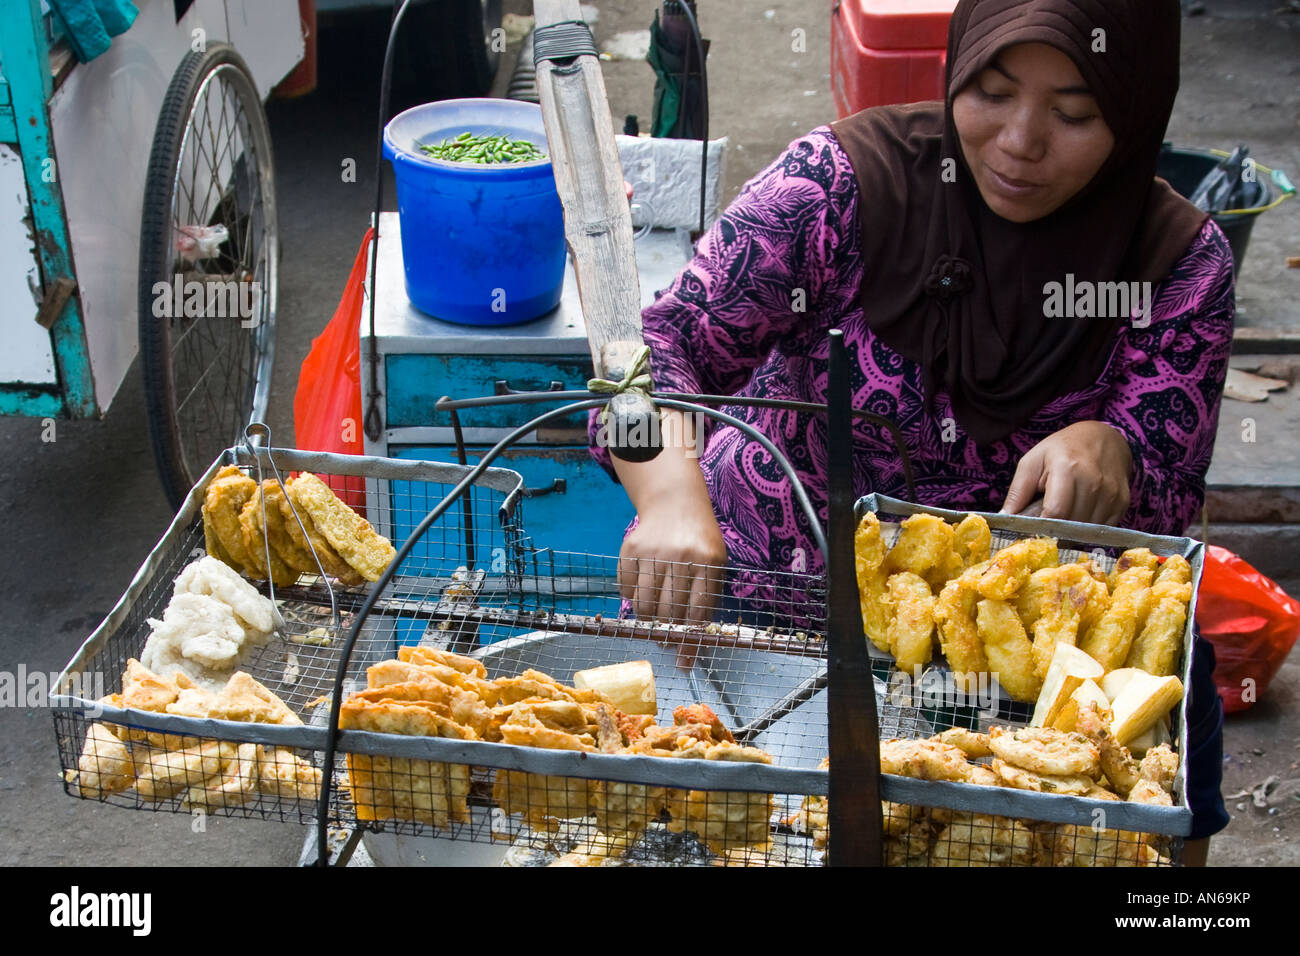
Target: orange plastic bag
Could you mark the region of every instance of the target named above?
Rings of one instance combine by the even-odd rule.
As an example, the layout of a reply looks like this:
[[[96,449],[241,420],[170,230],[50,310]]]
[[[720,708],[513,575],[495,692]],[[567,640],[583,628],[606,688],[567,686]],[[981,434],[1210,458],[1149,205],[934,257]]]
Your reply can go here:
[[[1274,582],[1230,550],[1211,545],[1207,549],[1197,603],[1196,622],[1201,634],[1214,645],[1216,660],[1214,678],[1226,712],[1237,712],[1249,708],[1264,692],[1300,635],[1300,602],[1289,596]]]
[[[301,367],[294,403],[295,439],[299,449],[359,455],[364,453],[360,365],[360,323],[366,275],[367,255],[373,235],[373,228],[365,234],[334,317],[315,340]],[[322,476],[338,496],[359,513],[363,513],[365,498],[364,478],[349,476]]]

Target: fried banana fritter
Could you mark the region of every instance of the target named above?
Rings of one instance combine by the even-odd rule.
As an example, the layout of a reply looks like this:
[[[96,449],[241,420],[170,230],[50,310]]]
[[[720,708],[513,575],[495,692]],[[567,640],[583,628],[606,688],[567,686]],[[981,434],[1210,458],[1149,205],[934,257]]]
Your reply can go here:
[[[1042,678],[1038,676],[1035,665],[1032,645],[1014,608],[1004,601],[986,599],[978,602],[976,608],[977,628],[987,656],[991,673],[996,677],[1000,685],[1014,700],[1032,703],[1036,700],[1042,686]]]

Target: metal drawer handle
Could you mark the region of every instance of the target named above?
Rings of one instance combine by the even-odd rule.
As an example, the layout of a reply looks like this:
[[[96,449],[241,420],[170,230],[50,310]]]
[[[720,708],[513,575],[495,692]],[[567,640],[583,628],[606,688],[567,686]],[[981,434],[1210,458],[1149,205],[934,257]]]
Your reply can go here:
[[[541,488],[530,488],[526,487],[521,491],[526,498],[536,498],[553,494],[565,494],[567,486],[566,478],[555,478],[550,486]]]
[[[494,394],[500,396],[506,395],[523,394],[533,391],[531,389],[519,390],[512,389],[509,384],[508,380],[496,380],[494,384]],[[556,392],[565,390],[563,382],[557,381],[552,381],[547,388],[541,391],[552,391]]]

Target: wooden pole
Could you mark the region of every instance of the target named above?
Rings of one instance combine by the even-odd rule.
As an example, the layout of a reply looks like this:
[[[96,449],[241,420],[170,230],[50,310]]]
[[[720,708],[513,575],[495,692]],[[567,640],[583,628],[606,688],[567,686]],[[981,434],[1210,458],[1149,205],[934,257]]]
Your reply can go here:
[[[589,53],[560,59],[544,59],[537,63],[536,79],[555,179],[564,212],[566,242],[573,261],[596,377],[620,383],[629,372],[633,358],[643,344],[640,317],[640,295],[630,212],[599,60]],[[616,393],[609,403],[606,424],[611,453],[629,462],[653,459],[661,447],[658,411],[643,390]],[[536,45],[543,54],[547,26],[568,21],[583,21],[578,0],[535,0]]]

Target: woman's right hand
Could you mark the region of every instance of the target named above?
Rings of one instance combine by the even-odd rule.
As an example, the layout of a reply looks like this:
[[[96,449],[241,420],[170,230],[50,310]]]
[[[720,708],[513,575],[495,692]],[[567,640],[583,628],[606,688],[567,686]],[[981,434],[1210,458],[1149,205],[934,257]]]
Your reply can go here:
[[[639,509],[637,527],[627,535],[621,547],[618,574],[622,596],[632,602],[637,617],[680,622],[706,622],[712,619],[722,587],[722,576],[718,568],[726,564],[727,556],[725,543],[707,495],[693,490],[689,493],[679,494]]]
[[[622,597],[632,602],[637,618],[672,621],[709,622],[722,589],[721,574],[715,569],[726,564],[727,552],[698,459],[703,436],[696,436],[693,422],[674,409],[661,411],[663,450],[648,462],[630,463],[613,456],[613,465],[638,514],[637,526],[625,537],[620,553],[618,576]]]

